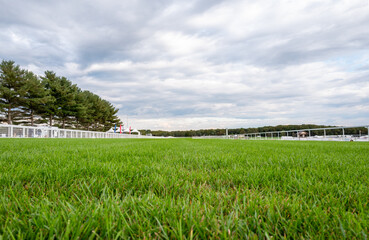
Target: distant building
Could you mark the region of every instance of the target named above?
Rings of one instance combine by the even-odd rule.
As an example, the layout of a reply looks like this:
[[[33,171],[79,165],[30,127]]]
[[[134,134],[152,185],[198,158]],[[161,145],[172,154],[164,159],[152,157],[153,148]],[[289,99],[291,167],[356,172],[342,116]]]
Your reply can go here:
[[[304,138],[307,137],[308,133],[305,131],[301,131],[303,132],[298,132],[298,137]]]
[[[131,130],[128,128],[122,128],[122,134],[134,134],[141,135],[140,131],[139,131],[136,129],[131,129]],[[118,126],[115,131],[114,131],[115,127],[113,127],[106,132],[108,133],[115,133],[113,132],[120,134],[118,133],[120,133],[120,129]]]

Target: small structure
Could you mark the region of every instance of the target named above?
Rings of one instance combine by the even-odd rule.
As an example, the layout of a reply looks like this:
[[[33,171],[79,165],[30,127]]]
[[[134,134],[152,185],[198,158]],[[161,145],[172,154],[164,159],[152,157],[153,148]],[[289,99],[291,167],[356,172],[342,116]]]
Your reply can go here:
[[[122,126],[122,134],[134,134],[141,135],[140,131],[136,130],[138,129],[123,128]],[[108,133],[118,133],[119,135],[120,131],[120,128],[117,128],[114,132],[115,127],[113,127],[106,132]]]
[[[298,132],[297,136],[298,134],[298,137],[302,138],[306,138],[308,134],[306,131],[300,131],[302,132]]]

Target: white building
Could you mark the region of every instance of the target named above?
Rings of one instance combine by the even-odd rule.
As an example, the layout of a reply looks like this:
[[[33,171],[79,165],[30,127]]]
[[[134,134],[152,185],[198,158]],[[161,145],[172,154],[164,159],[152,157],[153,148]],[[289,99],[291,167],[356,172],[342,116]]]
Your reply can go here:
[[[133,134],[132,133],[140,135],[142,134],[136,129],[131,129],[131,130],[130,132],[129,128],[123,128],[122,126],[122,134],[131,134],[129,133]],[[119,135],[120,131],[120,127],[117,127],[115,131],[114,131],[115,127],[112,127],[111,129],[106,132],[109,133],[115,133],[113,132],[118,133]]]

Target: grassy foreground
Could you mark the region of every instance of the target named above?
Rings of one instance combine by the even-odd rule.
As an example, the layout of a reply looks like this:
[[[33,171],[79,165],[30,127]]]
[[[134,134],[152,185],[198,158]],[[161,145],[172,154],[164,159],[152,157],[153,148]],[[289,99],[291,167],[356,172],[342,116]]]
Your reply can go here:
[[[347,142],[304,142],[171,139],[161,140],[83,139],[0,139],[0,238],[69,238],[91,239],[140,238],[196,239],[283,238],[300,238],[317,239],[332,238],[367,239],[369,232],[369,143]]]

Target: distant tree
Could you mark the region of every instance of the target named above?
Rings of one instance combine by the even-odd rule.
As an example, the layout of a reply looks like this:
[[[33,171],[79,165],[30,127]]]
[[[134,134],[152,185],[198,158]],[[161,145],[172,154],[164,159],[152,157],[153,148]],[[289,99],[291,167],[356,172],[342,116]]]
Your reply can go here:
[[[84,123],[85,121],[83,120],[87,119],[87,113],[88,105],[87,107],[88,102],[83,93],[79,88],[75,98],[74,114],[75,122],[75,127],[78,129],[83,129],[85,128]]]
[[[49,118],[49,125],[52,126],[53,124],[53,120],[56,116],[61,122],[62,129],[66,127],[66,122],[72,118],[75,114],[76,108],[76,101],[75,101],[78,90],[77,86],[70,81],[64,77],[58,77],[55,73],[50,71],[46,71],[44,77],[42,77],[43,84],[45,88],[50,93],[50,99],[45,106],[44,114]]]
[[[121,122],[117,115],[118,110],[111,103],[88,91],[83,91],[65,77],[57,76],[53,71],[46,71],[44,75],[40,78],[31,72],[22,69],[12,61],[7,61],[3,60],[0,65],[0,121],[6,121],[10,124],[22,123],[34,125],[35,121],[48,121],[50,126],[55,124],[64,128],[68,126],[85,129],[106,130],[110,128],[115,124]]]
[[[93,102],[94,98],[94,94],[88,91],[79,91],[76,96],[76,112],[75,110],[76,125],[77,129],[80,126],[85,129],[90,130],[91,126],[94,122],[93,118],[95,110],[94,111],[94,106]]]
[[[104,110],[104,116],[102,124],[104,127],[103,126],[103,131],[107,131],[108,130],[112,127],[114,126],[114,124],[120,121],[116,114],[117,114],[118,110],[109,102],[105,100],[103,100]]]
[[[12,61],[7,61],[3,60],[0,65],[0,110],[4,112],[5,118],[8,124],[14,124],[13,120],[19,115],[20,97],[22,93],[22,87],[24,83],[24,77],[25,71],[22,69]]]
[[[23,110],[22,114],[24,118],[30,121],[30,125],[33,126],[35,121],[35,114],[42,114],[45,110],[45,106],[51,99],[49,93],[44,87],[40,79],[36,75],[29,71],[26,71],[24,85],[20,88],[22,89],[20,99],[21,109]]]
[[[105,131],[109,129],[117,123],[120,123],[120,121],[116,114],[117,114],[118,110],[109,102],[100,98],[100,97],[96,95],[92,95],[91,94],[90,99],[93,105],[92,108],[93,109],[92,118],[93,125],[95,130],[98,130]]]
[[[94,130],[98,130],[100,129],[100,125],[102,121],[103,117],[103,113],[104,109],[102,101],[102,99],[98,96],[94,94],[90,96],[90,100],[92,104],[92,108],[93,110],[91,118],[92,122],[92,126]]]
[[[53,127],[53,120],[55,115],[56,115],[60,108],[57,104],[57,103],[56,99],[60,97],[59,92],[60,92],[59,87],[60,89],[59,83],[60,85],[59,80],[55,73],[51,71],[45,71],[45,76],[41,77],[44,88],[48,91],[49,95],[49,100],[44,106],[43,112],[42,114],[44,117],[49,119],[49,125]]]
[[[64,77],[60,77],[59,79],[60,83],[59,87],[60,86],[58,94],[59,98],[56,98],[56,104],[58,105],[59,111],[56,112],[57,117],[58,117],[62,124],[62,128],[65,128],[67,122],[73,121],[72,120],[73,116],[76,116],[77,110],[77,106],[76,99],[78,92],[78,87],[66,78]]]

